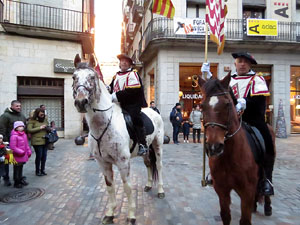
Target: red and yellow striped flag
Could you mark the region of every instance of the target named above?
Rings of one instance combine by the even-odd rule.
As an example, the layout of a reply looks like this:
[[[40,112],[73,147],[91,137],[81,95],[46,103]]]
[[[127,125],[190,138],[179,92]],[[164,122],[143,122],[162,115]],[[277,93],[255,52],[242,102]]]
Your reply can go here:
[[[160,15],[165,16],[172,19],[173,18],[175,13],[175,9],[171,0],[154,0],[153,3],[152,8],[152,12]]]

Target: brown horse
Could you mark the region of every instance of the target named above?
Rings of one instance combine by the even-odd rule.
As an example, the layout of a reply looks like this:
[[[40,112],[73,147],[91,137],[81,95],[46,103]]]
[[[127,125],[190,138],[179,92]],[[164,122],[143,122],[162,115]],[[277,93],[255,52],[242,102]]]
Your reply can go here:
[[[213,79],[206,81],[199,77],[198,82],[204,97],[201,106],[203,114],[203,121],[205,129],[206,139],[205,149],[209,157],[209,162],[214,188],[218,195],[221,210],[220,214],[224,225],[229,225],[231,220],[230,207],[230,191],[235,190],[241,199],[241,214],[240,225],[251,225],[251,212],[257,209],[253,207],[258,199],[257,189],[259,177],[259,168],[256,163],[253,155],[240,119],[237,113],[230,93],[230,89],[229,85],[231,77],[229,73],[223,80]],[[265,201],[267,208],[270,209],[271,205],[270,197],[266,196]],[[272,134],[274,138],[274,132]]]

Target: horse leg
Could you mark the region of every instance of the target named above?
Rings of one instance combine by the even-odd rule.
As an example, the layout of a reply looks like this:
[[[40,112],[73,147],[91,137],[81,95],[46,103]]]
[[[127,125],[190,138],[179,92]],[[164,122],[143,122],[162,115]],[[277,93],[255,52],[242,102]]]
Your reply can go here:
[[[114,211],[116,207],[116,206],[115,187],[113,179],[113,173],[112,164],[108,163],[104,163],[106,164],[102,165],[104,173],[105,181],[107,187],[107,191],[109,195],[108,208],[104,218],[103,219],[102,224],[109,224],[113,223],[114,215]]]
[[[219,198],[220,208],[221,209],[220,214],[222,221],[224,225],[229,225],[231,221],[230,205],[231,201],[230,194],[230,190],[222,190],[222,186],[219,190],[216,186],[216,185],[214,186]]]
[[[240,225],[251,225],[251,219],[253,207],[253,205],[255,201],[255,199],[256,187],[254,187],[251,189],[249,188],[244,191],[240,196],[241,200],[241,214]]]
[[[146,157],[144,157],[144,163],[147,169],[148,178],[147,183],[144,189],[145,192],[149,192],[152,188],[153,180],[152,170],[149,159]]]
[[[265,216],[271,216],[272,214],[271,198],[270,196],[265,196],[264,212]]]
[[[123,181],[124,190],[127,196],[128,200],[128,207],[129,205],[128,214],[128,223],[133,225],[136,221],[135,213],[136,209],[136,206],[135,201],[132,196],[132,191],[130,181],[130,167],[129,160],[126,162],[121,162],[123,163],[117,165],[119,169],[122,181]]]
[[[160,143],[159,141],[155,140],[153,144],[154,151],[155,153],[156,161],[156,165],[158,177],[158,198],[162,199],[166,196],[165,195],[163,187],[162,169],[162,148],[163,142]]]

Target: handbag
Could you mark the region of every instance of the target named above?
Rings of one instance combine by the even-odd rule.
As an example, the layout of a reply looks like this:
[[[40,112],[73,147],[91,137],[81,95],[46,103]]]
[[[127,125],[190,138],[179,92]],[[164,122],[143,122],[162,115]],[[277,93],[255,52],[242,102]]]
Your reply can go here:
[[[48,133],[45,135],[46,142],[47,144],[51,143],[55,143],[59,138],[56,132],[54,131],[52,131]]]

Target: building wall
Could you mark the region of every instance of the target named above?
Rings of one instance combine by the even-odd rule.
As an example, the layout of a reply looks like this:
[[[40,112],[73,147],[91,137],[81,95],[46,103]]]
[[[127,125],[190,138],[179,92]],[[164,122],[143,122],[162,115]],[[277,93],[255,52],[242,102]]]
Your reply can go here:
[[[17,76],[43,77],[52,78],[63,78],[65,83],[64,88],[64,109],[65,124],[64,137],[73,137],[80,134],[81,122],[81,115],[76,110],[73,103],[72,92],[71,86],[72,82],[71,74],[64,74],[54,73],[53,64],[54,58],[74,60],[76,53],[81,53],[81,44],[65,41],[46,40],[42,39],[30,38],[19,36],[10,35],[0,32],[0,88],[1,92],[0,105],[0,111],[1,113],[9,106],[11,101],[17,98]]]
[[[172,127],[169,121],[169,113],[179,99],[179,69],[180,63],[197,63],[205,61],[203,52],[171,49],[167,49],[158,51],[156,74],[157,84],[156,92],[157,100],[157,105],[165,122],[165,133],[172,137]],[[273,122],[273,126],[275,130],[278,111],[279,101],[282,100],[284,109],[285,119],[287,127],[287,133],[290,133],[290,101],[289,103],[290,96],[289,92],[290,88],[290,65],[300,65],[300,55],[294,54],[271,54],[251,52],[255,57],[259,64],[273,65],[272,78],[272,89],[273,91],[271,100],[274,106],[273,115],[274,115]],[[231,53],[226,52],[219,56],[214,52],[208,52],[210,63],[218,63],[218,75],[220,79],[228,73],[224,71],[224,67],[230,67],[232,71],[235,71],[234,60],[231,55]],[[150,70],[153,65],[149,65],[146,70]]]

